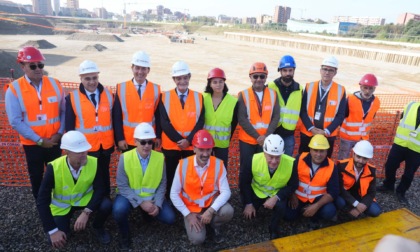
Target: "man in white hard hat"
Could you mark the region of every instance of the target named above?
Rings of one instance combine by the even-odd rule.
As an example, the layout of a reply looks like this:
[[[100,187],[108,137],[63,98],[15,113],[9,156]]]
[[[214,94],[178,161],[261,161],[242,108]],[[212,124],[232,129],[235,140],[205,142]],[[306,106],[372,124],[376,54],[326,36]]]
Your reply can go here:
[[[345,118],[340,128],[339,137],[340,135],[340,145],[337,160],[347,159],[350,155],[351,150],[358,141],[363,140],[369,140],[369,135],[373,120],[380,107],[380,102],[378,97],[374,96],[374,93],[378,84],[376,76],[368,73],[363,76],[359,82],[360,90],[355,92],[347,97],[347,102]]]
[[[162,151],[165,157],[168,181],[167,186],[167,193],[169,193],[171,188],[176,168],[180,159],[185,158],[194,154],[191,143],[194,136],[197,131],[203,128],[205,120],[205,112],[203,104],[203,97],[201,93],[189,89],[189,83],[191,76],[191,72],[188,64],[183,61],[176,61],[172,67],[172,78],[176,85],[176,88],[162,93],[162,98],[159,107],[161,119],[160,121],[162,129]]]
[[[65,117],[64,94],[61,83],[57,79],[45,76],[43,71],[45,58],[39,50],[32,46],[27,46],[20,49],[17,56],[17,61],[25,75],[9,84],[9,86],[5,94],[5,104],[8,120],[10,124],[19,134],[20,140],[25,154],[29,176],[32,187],[32,192],[35,199],[36,200],[44,172],[44,168],[47,163],[61,156],[61,151],[59,147],[61,137],[65,129],[64,121]]]
[[[327,137],[330,147],[328,150],[328,157],[332,156],[335,140],[338,133],[338,128],[342,123],[344,119],[347,104],[346,103],[346,92],[344,86],[340,85],[332,80],[337,73],[338,67],[338,61],[334,56],[329,56],[322,61],[320,72],[321,76],[321,80],[309,83],[307,83],[303,95],[300,116],[303,124],[301,127],[300,142],[299,153],[310,151],[308,145],[312,137],[318,133]]]
[[[120,231],[119,244],[121,249],[129,249],[131,241],[130,237],[128,216],[132,209],[139,208],[144,218],[149,219],[155,218],[161,222],[167,224],[173,224],[175,221],[175,214],[170,204],[165,198],[165,193],[167,180],[166,175],[165,162],[163,154],[152,150],[156,136],[153,127],[147,123],[141,123],[135,127],[134,136],[137,148],[124,153],[120,156],[117,173],[117,181],[118,193],[115,199],[113,207],[113,216],[117,223]]]
[[[372,165],[368,163],[373,156],[374,149],[370,142],[366,140],[361,140],[354,145],[352,158],[338,161],[337,166],[339,170],[340,180],[340,195],[336,198],[335,203],[338,209],[343,209],[347,211],[354,217],[358,217],[364,213],[369,216],[376,217],[380,215],[381,209],[375,199],[376,189],[376,169]]]
[[[104,229],[104,225],[107,218],[111,213],[112,209],[112,202],[107,196],[105,198],[102,174],[98,170],[96,157],[87,156],[88,150],[92,148],[83,134],[77,131],[69,131],[63,135],[60,148],[65,151],[66,155],[60,157],[48,164],[46,170],[39,192],[37,202],[37,206],[44,230],[48,235],[48,240],[54,248],[63,248],[67,242],[70,231],[70,227],[71,219],[75,211],[81,211],[74,225],[74,232],[85,230],[90,216],[95,216],[92,226],[95,235],[99,242],[103,244],[108,244],[111,240],[109,233]]]
[[[298,177],[296,169],[293,169],[293,164],[295,159],[284,153],[284,141],[278,134],[271,134],[265,138],[263,149],[264,153],[253,154],[252,163],[248,164],[249,168],[249,172],[243,174],[241,178],[241,189],[244,193],[242,199],[244,207],[243,215],[247,220],[256,217],[257,210],[262,206],[265,208],[273,210],[271,221],[269,227],[270,239],[275,239],[281,236],[279,229],[279,222],[283,219],[289,197],[294,193],[298,186]]]
[[[158,105],[160,99],[161,91],[160,85],[152,82],[147,79],[151,65],[150,57],[145,51],[138,51],[132,55],[131,67],[133,78],[124,82],[118,83],[116,92],[115,101],[113,108],[113,122],[116,145],[120,151],[127,151],[136,148],[135,140],[133,136],[135,128],[139,123],[144,122],[151,124],[154,127],[157,137],[155,141],[155,147],[160,149],[161,139],[161,130],[159,121],[160,119]]]
[[[98,161],[98,169],[103,175],[105,186],[105,195],[110,196],[110,176],[109,167],[112,153],[114,152],[114,136],[112,124],[112,115],[113,97],[112,93],[99,82],[99,69],[96,63],[89,60],[85,60],[80,64],[79,69],[80,83],[79,88],[71,92],[66,98],[66,118],[65,123],[66,127],[66,131],[76,130],[84,134],[92,148],[89,150],[88,155],[96,157]]]

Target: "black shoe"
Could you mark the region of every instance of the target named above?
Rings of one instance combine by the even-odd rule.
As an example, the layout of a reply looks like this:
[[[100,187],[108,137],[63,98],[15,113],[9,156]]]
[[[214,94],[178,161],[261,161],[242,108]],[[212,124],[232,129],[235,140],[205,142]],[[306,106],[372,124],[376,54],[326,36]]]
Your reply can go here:
[[[396,194],[398,201],[402,204],[409,205],[409,201],[408,200],[405,196],[404,193],[396,192]]]
[[[383,185],[381,185],[377,187],[376,190],[378,192],[383,192],[387,193],[388,192],[393,192],[394,190],[394,188],[390,188],[390,187]]]
[[[121,235],[119,241],[119,248],[122,250],[126,251],[130,249],[131,241],[131,240],[129,235]]]
[[[96,237],[96,238],[100,243],[105,245],[110,243],[111,241],[111,237],[109,233],[103,228],[94,228],[94,233]]]
[[[225,239],[221,233],[221,231],[217,228],[210,227],[210,229],[212,237],[213,242],[217,243],[217,244],[221,243],[225,241]]]
[[[272,240],[276,239],[280,237],[279,233],[277,231],[274,231],[270,232],[270,240]]]

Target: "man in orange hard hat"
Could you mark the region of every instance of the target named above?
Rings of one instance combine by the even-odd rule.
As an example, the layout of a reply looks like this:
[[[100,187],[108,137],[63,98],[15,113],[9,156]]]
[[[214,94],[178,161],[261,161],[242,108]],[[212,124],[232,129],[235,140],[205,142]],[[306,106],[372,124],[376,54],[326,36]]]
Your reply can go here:
[[[220,243],[224,241],[221,230],[222,225],[231,220],[234,212],[233,207],[228,203],[231,193],[227,178],[227,173],[223,161],[211,155],[212,149],[214,146],[214,141],[210,133],[205,130],[199,130],[194,136],[192,142],[195,155],[185,158],[180,161],[176,171],[170,194],[173,204],[183,215],[188,238],[192,244],[197,245],[201,244],[205,241],[206,235],[206,225],[209,224],[212,232],[214,243]]]
[[[263,151],[262,147],[264,143],[265,138],[276,130],[280,117],[280,107],[276,91],[269,88],[265,85],[267,79],[268,71],[266,65],[261,62],[256,62],[250,67],[249,76],[252,86],[242,91],[238,95],[238,115],[239,131],[240,167],[239,179],[241,182],[241,178],[244,173],[249,173],[250,166],[246,166],[252,162],[252,158],[255,153],[259,153]],[[241,189],[241,196],[243,199],[243,192]]]
[[[61,151],[59,145],[61,137],[64,131],[65,108],[64,105],[64,95],[61,84],[58,80],[50,77],[44,76],[43,71],[45,58],[37,48],[31,46],[27,46],[20,49],[17,56],[17,61],[20,65],[25,75],[11,83],[5,95],[6,111],[10,125],[19,133],[21,143],[25,152],[29,175],[32,187],[33,197],[37,198],[44,171],[44,166],[48,163],[61,156]]]
[[[365,74],[361,79],[359,83],[360,87],[360,90],[348,96],[347,101],[346,115],[339,132],[340,144],[338,155],[338,160],[342,160],[348,158],[350,154],[351,148],[353,148],[358,141],[363,140],[369,140],[369,132],[374,118],[380,106],[380,100],[373,94],[378,84],[376,76],[372,74]]]

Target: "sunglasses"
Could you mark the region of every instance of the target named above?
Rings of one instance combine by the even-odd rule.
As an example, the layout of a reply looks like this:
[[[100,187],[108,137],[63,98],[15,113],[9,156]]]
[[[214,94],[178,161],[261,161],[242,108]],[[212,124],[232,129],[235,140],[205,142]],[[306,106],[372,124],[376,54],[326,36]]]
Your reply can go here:
[[[98,80],[98,76],[93,76],[95,77],[87,77],[83,78],[84,80],[89,82],[90,81],[94,81]]]
[[[141,140],[140,143],[142,146],[147,145],[145,144],[152,145],[153,145],[154,141],[152,140],[147,140],[149,141],[143,140]]]
[[[43,63],[39,63],[37,64],[30,64],[29,67],[31,70],[36,70],[38,66],[39,69],[43,69],[45,65]]]
[[[262,79],[266,79],[267,76],[264,74],[260,74],[262,75],[252,75],[252,78],[256,80],[259,78]]]

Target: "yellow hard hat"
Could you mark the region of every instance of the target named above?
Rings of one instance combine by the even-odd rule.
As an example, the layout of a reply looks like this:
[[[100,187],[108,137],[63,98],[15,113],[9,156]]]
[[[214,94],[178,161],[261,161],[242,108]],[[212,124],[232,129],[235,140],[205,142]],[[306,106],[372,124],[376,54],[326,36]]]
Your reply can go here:
[[[317,134],[313,136],[308,146],[313,149],[324,150],[329,149],[330,147],[329,143],[327,139],[324,135],[318,134]]]

